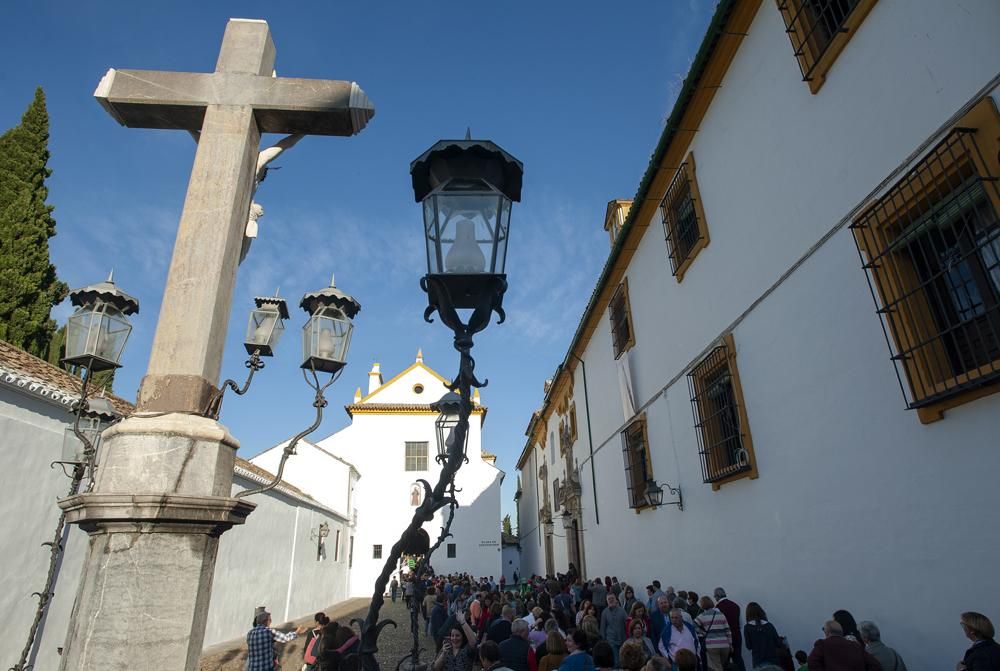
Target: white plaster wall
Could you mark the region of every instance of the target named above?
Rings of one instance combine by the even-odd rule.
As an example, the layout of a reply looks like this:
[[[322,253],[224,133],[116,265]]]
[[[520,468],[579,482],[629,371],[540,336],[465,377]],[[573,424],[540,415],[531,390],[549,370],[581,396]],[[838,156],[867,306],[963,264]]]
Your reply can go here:
[[[520,569],[521,559],[519,547],[515,545],[511,545],[502,547],[501,556],[502,574],[505,578],[506,585],[513,584],[513,575],[516,570],[520,577]]]
[[[897,648],[912,668],[951,668],[968,645],[954,619],[964,610],[979,610],[999,620],[1000,584],[991,578],[1000,559],[1000,541],[986,530],[1000,500],[994,477],[999,468],[1000,396],[994,395],[949,411],[943,421],[924,426],[905,406],[850,231],[841,230],[749,314],[733,332],[760,477],[727,484],[716,492],[703,482],[685,375],[689,363],[841,219],[999,71],[1000,3],[980,2],[879,2],[838,59],[819,95],[811,95],[801,79],[774,3],[764,2],[692,145],[711,239],[679,284],[671,277],[660,221],[652,222],[627,271],[636,345],[630,353],[637,405],[642,405],[677,374],[678,381],[646,410],[655,478],[683,488],[685,507],[635,513],[627,507],[624,466],[618,433],[623,421],[607,319],[602,318],[585,351],[601,523],[595,524],[585,440],[581,379],[574,386],[581,437],[573,448],[580,461],[588,575],[616,575],[641,587],[652,579],[705,593],[721,583],[739,604],[757,599],[794,648],[809,649],[823,621],[841,607],[879,623],[886,641]],[[523,492],[531,491],[532,467],[521,470]],[[523,565],[533,544],[522,533]]]
[[[518,502],[518,529],[521,547],[521,561],[519,575],[523,577],[544,573],[545,561],[538,515],[541,504],[541,492],[538,480],[538,469],[540,465],[537,458],[541,451],[536,448],[529,453],[521,471],[522,495]]]
[[[330,509],[350,519],[353,512],[353,487],[359,475],[352,470],[352,465],[309,442],[302,440],[296,446],[296,453],[286,461],[283,478],[287,482],[291,483]],[[286,441],[253,458],[252,463],[272,473],[276,474]]]
[[[71,418],[65,408],[5,387],[0,387],[0,449],[3,455],[5,496],[0,499],[0,519],[4,520],[2,569],[0,573],[0,626],[6,634],[0,642],[0,660],[7,665],[15,663],[21,654],[38,602],[31,594],[44,588],[50,553],[41,543],[51,541],[60,512],[55,500],[66,495],[71,481],[57,468],[49,469],[49,463],[60,458],[64,432]],[[58,667],[57,649],[63,646],[88,536],[74,526],[67,530],[66,550],[41,634],[35,668],[44,669]]]
[[[243,636],[249,630],[255,607],[266,606],[278,623],[319,611],[347,598],[349,577],[347,551],[350,528],[344,518],[331,515],[273,490],[250,499],[258,505],[244,525],[234,527],[222,536],[217,561],[205,640],[205,646]],[[330,526],[325,558],[317,559],[317,541],[314,536],[320,524],[325,522]],[[232,492],[260,485],[236,476]],[[340,555],[335,557],[334,544],[339,530],[341,539]]]

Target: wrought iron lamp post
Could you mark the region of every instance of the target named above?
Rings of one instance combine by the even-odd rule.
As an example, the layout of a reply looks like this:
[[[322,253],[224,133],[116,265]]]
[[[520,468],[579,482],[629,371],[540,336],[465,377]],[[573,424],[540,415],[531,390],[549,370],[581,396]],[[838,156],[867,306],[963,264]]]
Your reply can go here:
[[[310,316],[302,330],[303,360],[301,367],[304,379],[315,392],[313,407],[317,410],[313,425],[294,436],[285,447],[277,470],[272,481],[260,487],[238,492],[235,497],[240,498],[265,492],[276,487],[281,480],[286,462],[292,456],[299,441],[317,429],[322,422],[323,410],[328,404],[323,393],[339,376],[346,364],[348,351],[353,330],[353,319],[362,307],[356,299],[337,288],[332,277],[330,286],[321,290],[304,294],[299,306]],[[270,314],[257,323],[252,315],[250,328],[268,327],[270,318],[272,327],[280,322],[273,313],[277,308],[279,316],[285,301],[280,305]],[[273,299],[258,299],[258,312],[262,307],[260,301],[270,300],[272,306],[277,306]],[[329,373],[329,378],[324,382],[320,381],[319,373]],[[248,334],[247,350],[251,347],[250,338]],[[287,308],[283,314],[287,318]]]
[[[50,465],[59,464],[71,480],[68,496],[76,495],[84,479],[89,478],[89,487],[93,487],[100,431],[118,418],[109,401],[104,396],[88,399],[88,390],[93,373],[120,367],[120,359],[131,330],[128,316],[138,313],[139,302],[121,290],[114,284],[112,272],[106,281],[70,291],[69,298],[76,309],[67,321],[64,363],[84,369],[79,399],[73,404],[74,420],[64,438],[61,458]],[[53,595],[58,565],[64,550],[65,511],[61,511],[52,540],[43,544],[51,550],[45,585],[41,591],[32,594],[40,600],[18,663],[11,667],[11,671],[22,671],[29,668],[28,663],[39,627]]]
[[[417,588],[413,602],[418,603],[423,592],[420,579],[433,553],[449,535],[455,508],[455,475],[467,458],[465,452],[472,409],[472,388],[487,385],[476,378],[471,350],[474,335],[486,328],[493,312],[504,322],[502,303],[507,284],[505,269],[512,202],[520,202],[523,164],[491,141],[472,140],[467,132],[465,140],[441,140],[411,163],[410,170],[415,199],[422,204],[427,271],[420,284],[429,297],[424,319],[429,323],[434,312],[453,333],[454,346],[460,354],[459,373],[448,387],[456,397],[439,404],[439,462],[442,466],[436,485],[421,480],[425,494],[410,523],[388,554],[376,584],[366,619],[357,621],[361,630],[360,658],[365,671],[378,671],[377,642],[380,631],[393,621],[378,619],[386,587],[405,547],[444,506],[451,508],[437,541],[429,548],[415,570]],[[415,610],[411,612],[412,651],[396,666],[414,671],[427,668],[420,661],[419,632]]]

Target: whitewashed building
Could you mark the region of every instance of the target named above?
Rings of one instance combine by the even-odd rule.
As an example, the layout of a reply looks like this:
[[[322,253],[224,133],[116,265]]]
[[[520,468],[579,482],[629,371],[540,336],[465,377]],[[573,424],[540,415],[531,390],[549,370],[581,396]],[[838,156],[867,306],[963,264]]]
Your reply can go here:
[[[0,662],[5,669],[19,661],[39,601],[31,594],[44,588],[50,552],[40,544],[52,540],[60,512],[55,501],[66,495],[71,480],[50,464],[62,457],[64,439],[73,419],[70,411],[79,394],[79,379],[0,340],[0,454],[6,495],[0,499],[4,551],[0,556],[0,625],[5,633],[0,642]],[[227,532],[220,546],[205,637],[205,646],[243,636],[249,628],[256,606],[267,606],[277,622],[311,613],[347,598],[349,571],[348,555],[331,548],[331,540],[349,536],[353,517],[349,502],[333,499],[325,505],[284,481],[274,489],[250,499],[258,506],[243,524]],[[79,581],[88,535],[76,525],[66,525],[63,535],[64,550],[51,599],[27,659],[34,669],[57,669]],[[274,479],[272,474],[238,457],[234,469],[233,491],[255,488]],[[134,408],[127,402],[110,394],[109,398],[118,413],[127,414]]]
[[[1000,4],[993,0],[837,1],[721,0],[633,201],[611,201],[605,219],[612,249],[570,345],[528,427],[528,440],[519,459],[518,522],[523,574],[564,571],[571,560],[589,576],[613,575],[641,587],[653,579],[704,593],[721,584],[737,602],[758,601],[794,648],[809,649],[833,611],[845,607],[859,619],[872,619],[912,668],[952,668],[968,645],[956,618],[964,610],[979,610],[1000,623],[1000,583],[995,578],[1000,540],[991,530],[1000,497],[1000,281],[1000,92]],[[649,489],[663,485],[663,507],[652,508]]]
[[[430,406],[446,394],[446,379],[424,364],[420,352],[413,364],[386,382],[376,362],[369,373],[368,393],[363,395],[359,388],[347,409],[352,424],[317,443],[301,442],[285,467],[283,478],[322,502],[335,507],[346,500],[355,512],[356,524],[344,539],[351,565],[349,593],[353,596],[370,596],[390,550],[412,518],[414,508],[422,501],[423,491],[418,479],[435,485],[441,467],[435,459],[437,454],[435,421],[438,416]],[[504,474],[495,465],[495,456],[482,451],[482,426],[487,413],[476,390],[467,447],[469,461],[457,472],[458,507],[451,529],[452,535],[433,556],[432,565],[438,573],[463,572],[498,579],[501,574],[500,509],[500,487]],[[254,457],[251,462],[269,470],[278,468],[284,442]],[[432,543],[436,540],[448,509],[443,509],[423,527]]]

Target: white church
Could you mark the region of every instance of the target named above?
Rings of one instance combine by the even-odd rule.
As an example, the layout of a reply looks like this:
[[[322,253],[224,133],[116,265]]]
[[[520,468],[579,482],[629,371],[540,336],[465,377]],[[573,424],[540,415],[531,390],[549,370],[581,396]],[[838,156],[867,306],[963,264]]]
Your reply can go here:
[[[385,382],[377,362],[368,374],[368,394],[357,390],[353,403],[345,407],[352,424],[316,443],[301,441],[282,474],[285,481],[322,503],[339,510],[349,510],[354,523],[347,534],[337,531],[326,538],[325,554],[348,557],[348,595],[360,597],[369,596],[391,548],[410,521],[424,494],[419,479],[435,485],[441,466],[437,461],[436,413],[430,405],[448,393],[447,380],[425,364],[419,351],[413,364]],[[496,456],[482,451],[482,427],[488,413],[476,389],[467,447],[468,463],[461,468],[456,479],[458,506],[451,529],[451,535],[434,554],[431,564],[437,573],[466,572],[478,577],[501,576],[500,487],[505,474],[495,466]],[[250,462],[268,471],[276,473],[285,443],[281,443],[252,458]],[[437,539],[449,509],[445,508],[423,527],[432,543]]]

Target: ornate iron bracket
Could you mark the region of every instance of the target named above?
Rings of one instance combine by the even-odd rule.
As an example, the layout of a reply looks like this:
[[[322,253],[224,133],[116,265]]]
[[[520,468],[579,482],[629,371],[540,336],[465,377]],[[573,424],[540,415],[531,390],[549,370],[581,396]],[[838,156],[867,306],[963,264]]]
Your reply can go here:
[[[265,367],[260,355],[260,350],[256,348],[245,363],[245,367],[249,369],[249,373],[242,387],[238,386],[235,380],[228,379],[224,382],[211,398],[204,416],[211,419],[218,419],[221,411],[221,406],[226,389],[230,389],[238,395],[244,395],[248,390],[255,373]]]

